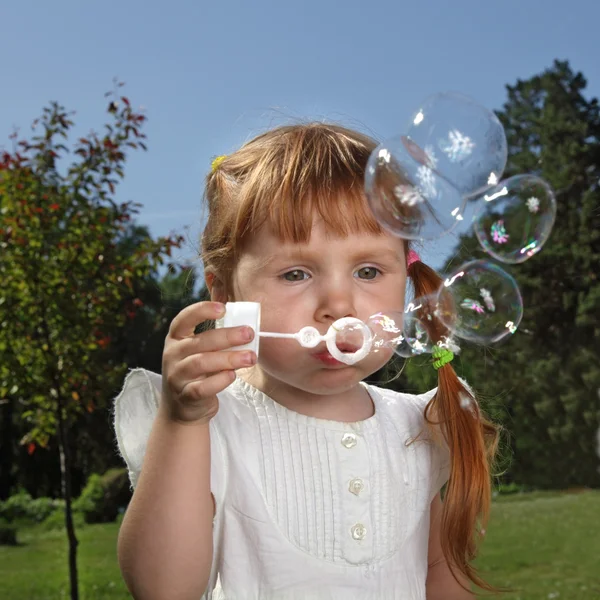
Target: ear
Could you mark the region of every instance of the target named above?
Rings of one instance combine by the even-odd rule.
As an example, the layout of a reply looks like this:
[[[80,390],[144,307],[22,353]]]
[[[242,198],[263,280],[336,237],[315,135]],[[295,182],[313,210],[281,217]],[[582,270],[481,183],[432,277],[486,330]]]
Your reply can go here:
[[[222,281],[218,278],[214,272],[210,271],[205,271],[205,281],[206,285],[211,297],[211,300],[217,302],[226,303],[228,299],[226,292],[225,286]]]

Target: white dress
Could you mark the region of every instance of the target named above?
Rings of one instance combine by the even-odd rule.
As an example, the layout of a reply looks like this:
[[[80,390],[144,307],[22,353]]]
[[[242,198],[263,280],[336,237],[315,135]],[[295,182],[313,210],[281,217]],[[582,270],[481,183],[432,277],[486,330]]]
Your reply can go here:
[[[219,397],[219,411],[211,421],[211,487],[216,503],[213,565],[205,600],[349,600],[425,600],[430,503],[448,478],[448,449],[428,436],[422,412],[436,390],[420,395],[403,394],[364,384],[374,403],[375,415],[361,422],[345,423],[309,417],[290,411],[238,377]],[[147,440],[161,394],[161,375],[137,368],[129,373],[115,404],[115,428],[119,449],[128,467],[131,483],[135,487],[143,462]],[[407,443],[422,433],[417,442]]]

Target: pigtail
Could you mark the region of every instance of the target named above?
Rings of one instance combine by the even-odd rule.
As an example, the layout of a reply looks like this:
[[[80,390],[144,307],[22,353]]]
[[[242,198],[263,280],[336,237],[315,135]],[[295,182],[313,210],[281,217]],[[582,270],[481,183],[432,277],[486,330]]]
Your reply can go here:
[[[466,387],[457,376],[449,362],[438,370],[438,391],[426,407],[425,419],[434,434],[438,426],[448,446],[450,454],[450,476],[445,493],[441,525],[443,553],[451,571],[458,582],[457,571],[481,588],[490,591],[498,591],[479,577],[471,563],[476,556],[482,533],[488,520],[491,501],[491,470],[498,443],[498,427],[484,418],[471,390]],[[442,281],[435,271],[418,260],[409,266],[409,274],[413,283],[416,297],[428,296],[440,289]],[[424,321],[434,342],[449,334],[439,321]]]

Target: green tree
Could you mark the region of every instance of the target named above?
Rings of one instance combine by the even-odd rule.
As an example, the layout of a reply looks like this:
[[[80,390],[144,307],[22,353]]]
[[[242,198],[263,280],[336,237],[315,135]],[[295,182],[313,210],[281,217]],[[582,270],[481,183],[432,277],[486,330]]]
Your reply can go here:
[[[600,263],[600,114],[597,100],[584,97],[586,81],[582,73],[574,73],[567,62],[556,61],[552,67],[526,81],[507,86],[508,100],[498,114],[505,128],[509,150],[509,159],[505,177],[523,173],[534,173],[548,181],[555,191],[558,207],[556,222],[551,237],[540,253],[521,265],[502,265],[518,282],[524,301],[524,317],[517,334],[505,343],[487,348],[465,345],[460,358],[472,373],[466,377],[481,391],[488,412],[503,423],[510,434],[512,462],[508,476],[519,483],[541,487],[600,486],[595,441],[600,422]],[[447,272],[468,259],[486,257],[472,234],[462,238],[452,263],[446,266]]]
[[[110,120],[103,135],[93,133],[75,142],[72,163],[66,160],[68,136],[74,122],[62,106],[53,102],[34,124],[36,133],[31,140],[16,141],[13,152],[5,152],[0,159],[0,271],[3,284],[0,294],[3,321],[0,325],[0,399],[25,408],[21,415],[29,427],[22,441],[30,452],[56,438],[60,462],[62,492],[65,502],[65,522],[69,544],[69,563],[71,599],[78,599],[77,544],[72,515],[72,481],[71,428],[86,412],[91,413],[106,400],[105,390],[121,381],[128,365],[114,360],[111,350],[112,336],[134,317],[142,303],[136,295],[134,280],[146,278],[183,239],[177,238],[143,239],[123,253],[123,233],[139,205],[130,202],[118,205],[114,201],[115,186],[122,177],[128,151],[145,148],[142,130],[146,117],[132,109],[127,98],[118,94],[119,85],[110,95],[108,110]]]

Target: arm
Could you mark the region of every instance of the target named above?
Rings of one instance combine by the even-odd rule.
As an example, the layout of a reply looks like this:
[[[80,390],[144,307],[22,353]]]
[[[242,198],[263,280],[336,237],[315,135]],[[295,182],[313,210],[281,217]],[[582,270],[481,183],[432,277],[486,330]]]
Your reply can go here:
[[[213,538],[212,523],[214,507],[210,489],[210,439],[208,423],[181,423],[168,418],[162,402],[149,438],[140,478],[120,529],[118,543],[118,560],[125,581],[135,600],[184,600],[200,598],[206,589],[210,575],[213,551]]]
[[[428,574],[426,584],[426,600],[474,600],[475,596],[461,587],[452,574],[442,553],[440,532],[441,526],[442,502],[439,492],[431,503],[430,514],[430,525],[428,559]],[[469,589],[469,581],[461,577],[461,583]]]

